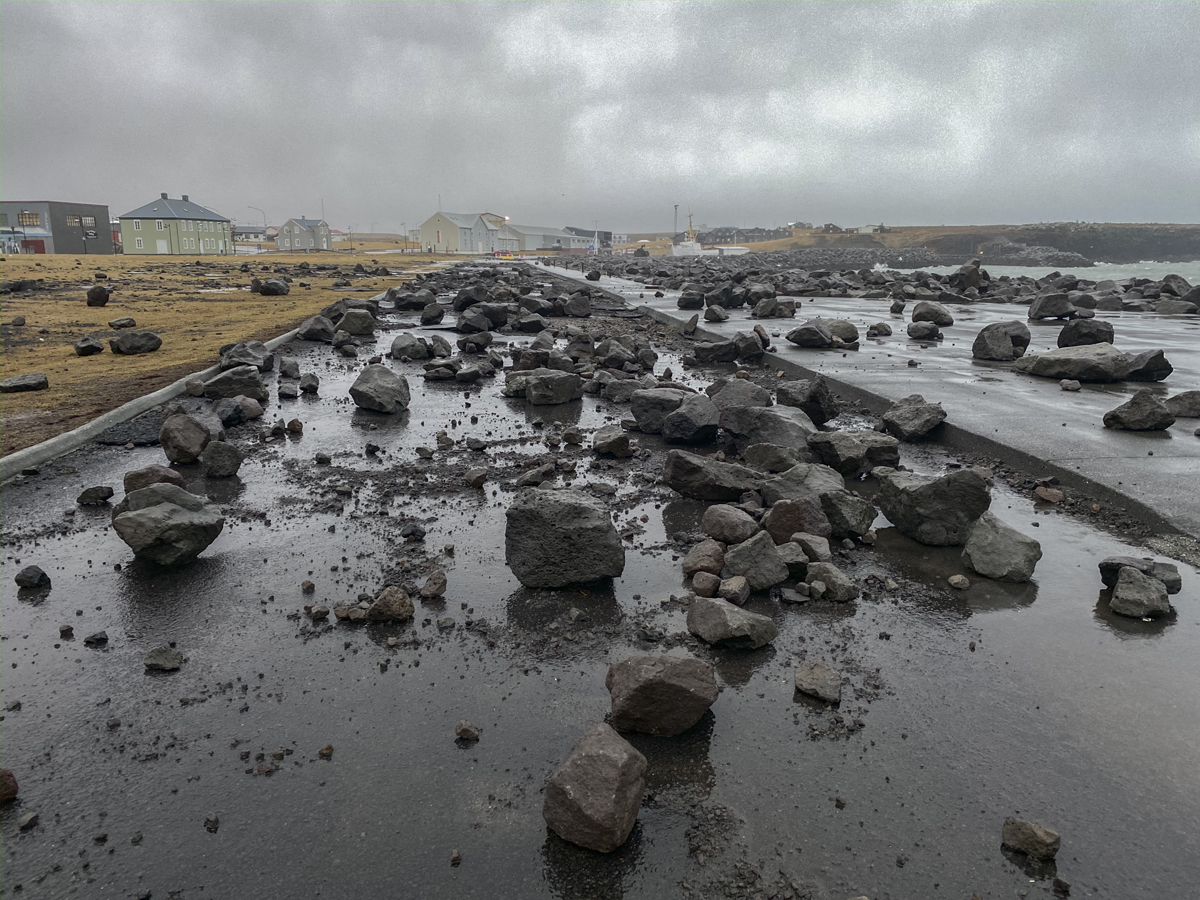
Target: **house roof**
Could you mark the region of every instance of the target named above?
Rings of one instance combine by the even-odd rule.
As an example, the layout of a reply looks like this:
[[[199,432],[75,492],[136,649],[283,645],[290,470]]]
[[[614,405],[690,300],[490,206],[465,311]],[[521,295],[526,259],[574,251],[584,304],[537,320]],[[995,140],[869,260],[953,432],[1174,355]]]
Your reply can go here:
[[[229,222],[229,219],[190,201],[160,198],[118,217],[122,219],[148,218],[161,219],[178,219]]]
[[[287,221],[295,223],[306,229],[312,229],[324,224],[324,220],[314,220],[303,218],[292,218]]]
[[[479,214],[464,214],[439,211],[439,214],[448,219],[460,227],[467,228],[472,228],[477,220],[480,218]]]
[[[564,237],[569,238],[573,236],[562,229],[550,227],[533,226],[519,225],[511,223],[506,223],[506,227],[523,234],[538,234],[559,237]]]

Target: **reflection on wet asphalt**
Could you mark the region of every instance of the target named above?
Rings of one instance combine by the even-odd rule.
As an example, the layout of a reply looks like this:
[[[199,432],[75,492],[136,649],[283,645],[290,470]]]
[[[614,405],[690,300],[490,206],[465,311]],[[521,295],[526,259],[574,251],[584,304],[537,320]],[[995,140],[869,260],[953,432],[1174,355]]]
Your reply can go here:
[[[4,871],[0,893],[32,897],[155,896],[655,897],[724,894],[704,887],[742,855],[766,878],[780,871],[824,897],[1049,896],[999,851],[1000,824],[1009,815],[1041,821],[1064,835],[1058,869],[1077,897],[1185,897],[1194,890],[1200,836],[1200,577],[1185,565],[1176,619],[1150,625],[1109,614],[1095,562],[1138,549],[997,487],[991,511],[1043,543],[1034,584],[1010,587],[978,580],[962,594],[945,590],[946,576],[964,571],[954,551],[917,546],[880,523],[878,544],[837,558],[865,587],[858,603],[785,606],[762,594],[748,605],[780,623],[775,645],[750,653],[695,651],[716,665],[722,692],[708,716],[681,738],[631,738],[650,761],[646,801],[629,844],[604,858],[549,835],[541,817],[541,785],[584,729],[607,714],[606,665],[629,652],[651,652],[685,630],[677,533],[695,532],[702,507],[640,477],[660,471],[662,442],[640,436],[653,458],[590,468],[590,450],[562,447],[557,455],[577,461],[574,484],[614,484],[617,529],[631,532],[625,575],[593,590],[526,591],[503,564],[503,519],[520,459],[545,453],[544,435],[558,422],[589,430],[619,420],[628,410],[593,398],[543,409],[499,398],[500,378],[469,387],[422,382],[417,364],[388,363],[408,375],[414,398],[407,417],[362,413],[345,398],[355,367],[302,343],[293,354],[322,378],[320,398],[273,402],[267,416],[300,417],[305,435],[257,447],[234,482],[211,482],[188,470],[189,487],[226,508],[226,530],[194,566],[170,572],[135,562],[98,510],[62,517],[83,486],[119,483],[124,471],[161,460],[159,448],[80,450],[3,492],[3,705],[3,765],[19,775],[21,798],[0,811]],[[423,578],[422,564],[446,568],[450,587],[443,602],[419,602],[414,624],[313,627],[297,613],[306,602],[351,602],[401,573]],[[840,711],[794,697],[791,668],[805,653],[823,656],[849,676]],[[460,492],[461,475],[480,455],[457,447],[425,465],[414,454],[441,430],[502,443],[487,454],[496,473],[483,492]],[[174,640],[188,661],[175,675],[145,675],[143,653]],[[54,579],[48,595],[19,598],[12,577],[33,562]],[[452,729],[464,717],[483,727],[479,743],[457,747]],[[947,461],[932,449],[906,455],[907,465],[934,472]],[[404,544],[398,528],[409,520],[426,525],[424,549]],[[84,647],[82,638],[103,628],[110,638],[104,650]],[[16,820],[30,809],[41,814],[37,828],[20,832]],[[319,449],[334,456],[329,468],[311,462]],[[210,811],[221,819],[216,834],[203,828]],[[59,624],[74,625],[74,640],[59,640]]]

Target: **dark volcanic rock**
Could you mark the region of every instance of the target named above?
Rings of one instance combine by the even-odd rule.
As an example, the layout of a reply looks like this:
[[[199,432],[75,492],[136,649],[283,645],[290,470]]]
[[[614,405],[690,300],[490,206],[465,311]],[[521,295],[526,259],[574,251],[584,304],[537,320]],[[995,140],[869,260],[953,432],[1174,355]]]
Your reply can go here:
[[[634,731],[657,735],[670,736],[684,732],[698,721],[717,698],[718,692],[713,666],[693,657],[683,658],[665,655],[641,655],[631,657],[610,665],[604,684],[612,697],[611,724],[618,731]]]
[[[743,466],[721,462],[715,459],[680,450],[670,450],[667,455],[663,478],[664,483],[682,495],[694,499],[714,501],[738,500],[743,493],[757,488],[763,479],[762,474]]]
[[[1129,401],[1105,413],[1103,419],[1104,427],[1113,429],[1135,431],[1148,431],[1165,430],[1175,423],[1175,418],[1160,399],[1149,389],[1138,390]]]
[[[598,500],[579,492],[532,489],[521,493],[506,511],[505,562],[525,587],[554,588],[622,575],[625,563],[625,552],[607,506]]]
[[[110,339],[109,344],[113,353],[121,355],[133,355],[153,352],[161,347],[162,341],[158,334],[151,332],[127,331],[116,338]]]
[[[196,557],[215,540],[222,530],[225,521],[213,504],[174,485],[160,483],[129,493],[113,512],[113,526],[119,536],[138,556],[162,565],[171,566],[187,562]]]
[[[933,546],[952,546],[966,543],[973,525],[989,507],[991,498],[987,482],[980,474],[970,469],[959,470],[940,477],[928,476],[881,467],[873,472],[881,486],[875,498],[882,512],[900,531],[921,543]]]
[[[10,377],[0,382],[0,393],[12,393],[44,390],[49,388],[47,375],[40,373]]]
[[[1113,326],[1109,321],[1094,319],[1077,319],[1070,321],[1060,330],[1057,340],[1058,348],[1104,343],[1113,344],[1115,334]]]
[[[647,766],[646,758],[609,726],[602,723],[591,728],[575,745],[562,765],[552,774],[545,787],[543,816],[550,829],[565,840],[598,852],[609,853],[623,845],[633,828],[643,799]]]

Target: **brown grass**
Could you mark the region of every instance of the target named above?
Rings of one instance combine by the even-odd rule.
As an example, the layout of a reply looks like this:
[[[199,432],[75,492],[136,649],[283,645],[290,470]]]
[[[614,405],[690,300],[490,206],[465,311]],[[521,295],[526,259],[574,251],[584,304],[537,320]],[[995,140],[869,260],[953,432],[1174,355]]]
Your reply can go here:
[[[216,363],[220,346],[241,340],[266,340],[285,332],[344,295],[330,288],[335,276],[324,272],[302,277],[292,268],[301,262],[339,264],[347,273],[357,261],[371,266],[371,257],[324,254],[271,255],[267,257],[213,257],[197,268],[195,258],[131,256],[79,257],[52,255],[9,257],[0,262],[0,280],[44,279],[44,290],[0,298],[0,378],[36,372],[46,373],[51,386],[45,391],[0,395],[0,453],[5,455],[76,427],[121,404]],[[91,357],[76,357],[72,344],[89,334],[104,340],[117,334],[106,323],[124,315],[137,320],[137,330],[151,330],[162,336],[163,346],[153,354],[118,356],[108,350]],[[212,290],[247,283],[252,275],[268,277],[262,266],[286,265],[295,280],[287,297],[264,297],[241,290],[223,293]],[[376,260],[392,269],[416,272],[445,264],[444,258],[390,255]],[[87,308],[84,295],[102,270],[116,291],[104,308]],[[353,287],[379,292],[405,278],[354,278]],[[27,318],[23,328],[7,325],[18,314]],[[250,263],[252,274],[239,272],[242,262]]]

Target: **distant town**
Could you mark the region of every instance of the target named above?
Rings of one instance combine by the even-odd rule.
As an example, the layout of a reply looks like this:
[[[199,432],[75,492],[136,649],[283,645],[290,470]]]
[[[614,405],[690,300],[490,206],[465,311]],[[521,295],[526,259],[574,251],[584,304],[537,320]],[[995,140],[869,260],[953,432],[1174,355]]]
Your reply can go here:
[[[238,224],[231,218],[191,200],[186,193],[174,198],[164,191],[156,199],[115,217],[107,205],[56,201],[0,201],[0,249],[4,254],[165,255],[195,256],[352,250],[360,244],[374,252],[414,252],[473,255],[566,254],[630,254],[644,248],[646,254],[671,254],[671,248],[692,242],[705,247],[735,247],[793,238],[798,231],[814,232],[813,223],[797,221],[782,227],[701,226],[697,228],[647,233],[631,233],[583,227],[518,224],[506,216],[489,212],[460,213],[438,210],[418,226],[399,233],[333,228],[326,219],[299,215],[271,225],[264,212],[261,223]],[[848,229],[827,223],[815,232],[829,234],[874,234],[889,230],[881,224]]]

